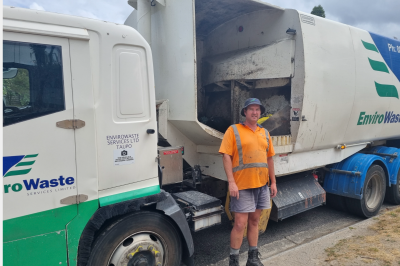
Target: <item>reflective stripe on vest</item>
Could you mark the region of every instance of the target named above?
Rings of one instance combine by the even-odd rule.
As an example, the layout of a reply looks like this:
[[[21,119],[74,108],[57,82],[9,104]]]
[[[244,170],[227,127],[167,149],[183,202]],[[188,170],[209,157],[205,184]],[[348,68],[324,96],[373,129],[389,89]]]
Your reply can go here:
[[[268,164],[266,163],[254,163],[244,164],[243,161],[243,154],[241,141],[238,129],[237,129],[236,125],[232,125],[232,129],[233,128],[236,141],[237,151],[238,149],[239,160],[239,164],[238,166],[233,168],[233,172],[235,172],[246,169],[251,168],[259,168],[263,167],[264,168],[268,168]],[[267,129],[264,128],[267,140],[268,146],[267,150],[266,151],[268,154],[269,146],[269,138]]]

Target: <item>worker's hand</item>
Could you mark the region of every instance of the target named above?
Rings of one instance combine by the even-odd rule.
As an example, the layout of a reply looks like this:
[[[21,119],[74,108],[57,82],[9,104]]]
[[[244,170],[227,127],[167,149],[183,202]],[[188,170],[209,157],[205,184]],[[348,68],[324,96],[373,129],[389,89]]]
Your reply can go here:
[[[237,186],[236,183],[232,182],[229,182],[229,188],[230,196],[233,197],[237,197],[235,198],[239,199],[239,191]]]
[[[277,194],[277,188],[275,183],[273,183],[272,185],[271,183],[270,192],[271,198],[274,198]]]

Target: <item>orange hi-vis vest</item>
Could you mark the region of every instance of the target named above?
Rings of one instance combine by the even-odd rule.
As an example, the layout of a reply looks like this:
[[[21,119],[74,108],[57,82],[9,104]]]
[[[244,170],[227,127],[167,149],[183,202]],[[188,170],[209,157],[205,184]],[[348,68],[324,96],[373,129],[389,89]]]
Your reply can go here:
[[[267,130],[258,125],[257,129],[254,131],[243,124],[237,124],[231,126],[226,132],[223,139],[219,152],[225,154],[232,156],[233,175],[239,190],[261,187],[268,183],[269,178],[267,158],[275,155],[274,150],[270,136]]]

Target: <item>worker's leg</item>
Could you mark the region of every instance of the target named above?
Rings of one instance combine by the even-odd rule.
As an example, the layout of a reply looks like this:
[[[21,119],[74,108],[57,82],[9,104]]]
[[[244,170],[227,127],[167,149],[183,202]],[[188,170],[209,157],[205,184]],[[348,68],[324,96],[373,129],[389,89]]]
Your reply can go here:
[[[257,247],[259,231],[258,228],[261,212],[263,210],[257,209],[256,210],[256,211],[248,214],[248,223],[247,234],[248,242],[250,247]]]
[[[235,217],[234,226],[231,232],[231,248],[236,249],[240,249],[243,240],[244,230],[245,230],[248,219],[248,213],[235,213]]]
[[[270,209],[270,195],[268,187],[266,185],[264,186],[253,190],[254,201],[256,202],[256,210],[249,214],[248,232],[247,230],[249,246],[248,258],[246,266],[263,266],[263,265],[260,259],[260,254],[258,251],[257,243],[258,245],[259,223],[262,209]]]
[[[256,204],[256,208],[255,212],[249,213],[248,224],[248,228],[247,233],[248,237],[249,247],[257,247],[259,230],[259,224],[261,213],[263,209],[268,209],[271,207],[270,204],[270,193],[269,189],[267,185],[264,186],[256,189],[252,190],[253,194],[254,200]]]
[[[246,190],[239,190],[239,200],[235,197],[231,197],[230,208],[231,212],[235,212],[235,219],[234,226],[231,233],[231,248],[236,250],[231,250],[231,255],[233,252],[238,253],[238,248],[239,250],[243,240],[244,231],[246,227],[248,220],[248,214],[256,210],[256,206],[252,189],[248,189]]]

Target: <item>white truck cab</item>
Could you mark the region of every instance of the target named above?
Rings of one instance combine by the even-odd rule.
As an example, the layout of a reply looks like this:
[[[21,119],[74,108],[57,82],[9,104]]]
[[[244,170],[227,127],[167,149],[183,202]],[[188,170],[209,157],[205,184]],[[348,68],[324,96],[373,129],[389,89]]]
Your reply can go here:
[[[89,258],[94,232],[104,225],[104,221],[131,213],[147,202],[145,196],[158,195],[152,202],[165,202],[158,209],[177,207],[167,212],[183,219],[180,225],[176,225],[177,218],[169,218],[173,224],[164,225],[179,241],[187,239],[191,255],[193,251],[193,245],[184,215],[173,200],[167,205],[169,194],[160,193],[158,171],[155,96],[152,57],[149,45],[137,31],[128,26],[90,19],[10,7],[4,7],[3,32],[3,121],[4,146],[3,150],[4,214],[4,263],[8,265],[85,265]],[[163,264],[175,256],[180,261],[181,251],[171,246],[168,254],[162,246],[157,247],[157,239],[166,238],[161,234],[153,241],[149,234],[142,235],[138,245],[153,245],[155,251],[163,253],[156,258]],[[90,241],[88,247],[80,246],[81,260],[77,260],[79,241]],[[95,218],[94,214],[99,208],[103,211],[102,218]],[[119,203],[130,201],[131,205],[119,205],[119,211],[114,210]],[[132,206],[133,199],[141,199],[142,203]],[[135,247],[131,247],[118,252],[129,253]],[[127,265],[112,261],[105,265]],[[86,227],[86,231],[87,240],[81,234]],[[20,256],[28,250],[30,256]],[[92,261],[89,265],[101,265]],[[119,256],[112,258],[119,261]],[[104,254],[104,250],[97,251]]]

